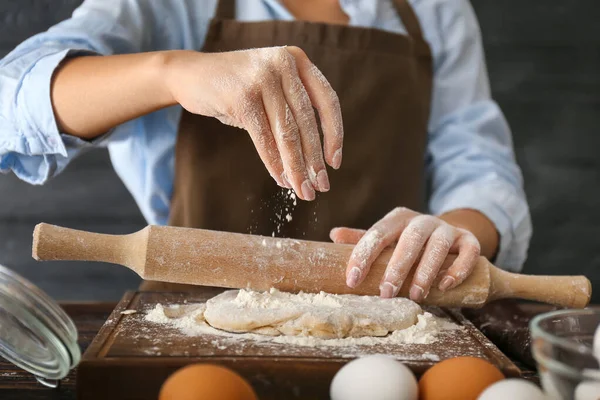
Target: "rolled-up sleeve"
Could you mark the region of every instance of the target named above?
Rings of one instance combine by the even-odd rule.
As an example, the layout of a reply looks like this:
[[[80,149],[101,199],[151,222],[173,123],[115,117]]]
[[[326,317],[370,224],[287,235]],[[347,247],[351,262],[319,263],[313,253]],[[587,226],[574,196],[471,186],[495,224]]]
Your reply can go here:
[[[434,80],[427,160],[427,169],[431,186],[430,211],[438,215],[455,209],[472,209],[482,212],[495,224],[501,238],[496,264],[504,269],[518,271],[525,261],[532,231],[530,215],[523,187],[522,175],[515,158],[510,129],[500,109],[491,98],[480,33],[474,12],[467,0],[439,1],[440,12],[434,13],[438,32],[430,33],[434,57]]]
[[[62,170],[71,159],[87,148],[102,143],[105,137],[91,143],[60,132],[55,119],[51,98],[51,81],[56,70],[66,58],[87,54],[100,55],[119,54],[153,50],[163,47],[178,47],[172,41],[175,34],[169,35],[158,17],[161,13],[152,2],[141,2],[134,0],[88,0],[75,10],[71,18],[27,40],[0,61],[0,172],[7,173],[12,171],[21,179],[33,184],[42,184]]]
[[[8,68],[0,70],[0,86],[4,101],[0,105],[1,112],[0,127],[0,171],[4,173],[12,171],[21,179],[33,184],[42,184],[65,167],[69,159],[91,144],[75,137],[61,134],[58,129],[53,112],[50,94],[50,84],[53,73],[65,57],[83,53],[74,49],[46,48],[34,51],[19,60],[21,65],[28,64],[23,70],[19,79],[8,80]],[[20,72],[13,67],[14,72]]]

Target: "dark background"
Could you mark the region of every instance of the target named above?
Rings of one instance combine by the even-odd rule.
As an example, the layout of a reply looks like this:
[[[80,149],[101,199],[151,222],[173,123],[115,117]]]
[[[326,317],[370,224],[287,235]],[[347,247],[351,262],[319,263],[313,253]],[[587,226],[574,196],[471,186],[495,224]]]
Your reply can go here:
[[[599,198],[600,158],[596,155],[600,146],[599,118],[600,94],[600,3],[596,0],[472,0],[482,30],[493,93],[505,113],[513,131],[518,160],[523,170],[534,224],[534,234],[525,272],[537,274],[586,274],[597,290],[594,301],[600,303],[600,257],[597,225],[600,220]],[[31,259],[31,234],[35,224],[42,221],[77,228],[106,233],[129,233],[143,227],[145,223],[131,197],[112,170],[107,154],[104,150],[96,150],[72,163],[67,171],[44,187],[35,187],[22,183],[12,176],[0,176],[0,262],[19,272],[57,299],[117,300],[125,290],[137,286],[138,278],[123,267],[88,263],[37,263]],[[28,37],[69,16],[80,0],[0,0],[0,58]]]

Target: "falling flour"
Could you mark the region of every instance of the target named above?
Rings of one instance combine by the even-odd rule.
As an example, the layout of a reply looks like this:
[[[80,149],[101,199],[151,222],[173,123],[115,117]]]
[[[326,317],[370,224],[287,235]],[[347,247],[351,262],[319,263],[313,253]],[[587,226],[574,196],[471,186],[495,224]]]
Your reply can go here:
[[[275,207],[271,221],[274,225],[274,229],[271,234],[272,238],[280,234],[285,224],[291,222],[293,219],[292,213],[297,205],[297,198],[293,190],[287,189],[282,191],[279,195],[281,199],[277,201]],[[267,208],[271,208],[268,204],[264,204]],[[249,232],[252,233],[253,229]]]
[[[297,204],[297,197],[293,190],[289,189],[283,189],[276,194],[271,200],[262,200],[261,203],[260,210],[267,210],[272,214],[268,217],[273,227],[271,234],[272,237],[279,236],[282,232],[285,225],[293,220],[293,212]],[[265,228],[264,223],[260,218],[261,212],[253,218],[259,218],[254,220],[248,227],[247,233],[252,234],[256,234]],[[255,210],[251,209],[251,214],[255,214]]]

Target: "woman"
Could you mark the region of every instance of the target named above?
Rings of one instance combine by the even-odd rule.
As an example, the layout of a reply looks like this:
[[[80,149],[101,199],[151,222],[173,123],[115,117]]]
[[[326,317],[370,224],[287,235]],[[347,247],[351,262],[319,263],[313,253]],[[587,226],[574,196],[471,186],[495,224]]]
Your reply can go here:
[[[374,260],[387,245],[396,248],[381,282],[381,297],[394,297],[404,283],[410,284],[410,297],[417,302],[426,297],[435,279],[440,290],[450,290],[468,277],[480,253],[507,269],[519,270],[524,262],[532,227],[508,126],[490,95],[477,22],[467,0],[246,0],[172,0],[157,2],[137,0],[88,0],[75,11],[72,18],[21,44],[0,63],[0,168],[38,185],[60,172],[73,157],[90,147],[107,144],[115,169],[135,198],[148,222],[271,235],[274,215],[293,206],[276,186],[293,190],[301,200],[279,234],[321,240],[329,233],[334,242],[357,243],[346,272],[347,285],[355,288],[364,280]],[[429,214],[422,214],[426,179],[430,182]],[[439,270],[448,253],[459,253],[450,269]],[[413,281],[404,282],[416,262]],[[317,127],[322,126],[323,146]]]

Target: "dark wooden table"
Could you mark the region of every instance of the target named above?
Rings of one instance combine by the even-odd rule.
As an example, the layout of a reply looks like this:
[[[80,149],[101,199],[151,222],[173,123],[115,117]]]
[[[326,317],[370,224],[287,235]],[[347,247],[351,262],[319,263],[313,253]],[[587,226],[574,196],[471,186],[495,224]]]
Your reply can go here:
[[[523,372],[523,377],[537,382],[537,377],[533,363],[529,353],[529,340],[527,324],[531,316],[554,309],[549,306],[511,301],[504,301],[491,304],[480,310],[464,310],[463,313],[506,354],[515,362]],[[34,377],[7,362],[0,360],[0,399],[5,400],[39,399],[58,400],[75,399],[75,374],[73,370],[62,382],[58,389],[51,389],[41,386]],[[79,331],[79,341],[83,354],[117,303],[67,303],[61,305],[74,321]]]

